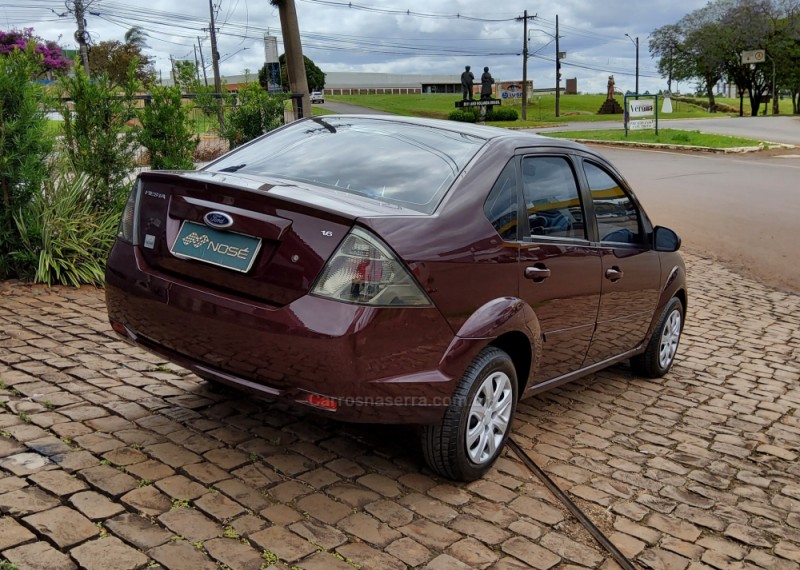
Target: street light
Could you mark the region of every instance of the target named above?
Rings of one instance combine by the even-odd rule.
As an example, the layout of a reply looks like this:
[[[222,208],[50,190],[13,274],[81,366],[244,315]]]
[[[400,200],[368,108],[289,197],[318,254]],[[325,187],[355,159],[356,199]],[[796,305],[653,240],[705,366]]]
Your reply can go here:
[[[627,33],[625,35],[633,42],[636,48],[636,76],[635,91],[638,96],[639,92],[639,37],[633,38]]]

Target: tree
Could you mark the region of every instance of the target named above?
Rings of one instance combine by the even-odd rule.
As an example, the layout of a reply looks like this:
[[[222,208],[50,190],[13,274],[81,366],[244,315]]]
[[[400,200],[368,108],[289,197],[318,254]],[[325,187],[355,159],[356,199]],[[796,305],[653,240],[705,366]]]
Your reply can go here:
[[[238,91],[238,105],[233,107],[230,111],[221,134],[228,139],[231,149],[256,138],[282,125],[284,118],[284,105],[285,97],[281,94],[270,94],[257,83],[248,83]]]
[[[140,26],[134,26],[127,30],[124,36],[124,43],[130,45],[138,47],[141,50],[148,47],[146,40],[149,36]]]
[[[660,27],[653,32],[650,43],[650,53],[659,58],[659,69],[662,75],[685,79],[693,77],[699,79],[708,95],[713,110],[715,85],[723,76],[735,82],[741,92],[746,91],[749,96],[752,115],[757,114],[761,104],[773,88],[773,74],[776,84],[792,91],[793,101],[800,96],[800,79],[798,69],[798,44],[800,40],[800,0],[714,0],[705,6],[688,14],[677,23]],[[741,64],[742,52],[765,48],[768,61],[757,65]],[[777,101],[774,101],[773,112],[777,112]]]
[[[55,41],[46,41],[33,34],[33,28],[26,28],[22,30],[12,29],[8,31],[0,31],[0,57],[9,55],[17,50],[26,51],[29,45],[33,43],[33,54],[37,56],[35,71],[35,75],[40,75],[49,71],[66,71],[70,65],[69,61],[63,54],[62,49]]]
[[[304,60],[307,82],[309,89],[315,91],[324,89],[325,81],[325,73],[309,58],[304,55]],[[279,55],[279,62],[281,66],[281,80],[282,88],[286,91],[290,91],[286,61],[286,53]],[[259,78],[261,74],[259,71]]]
[[[649,48],[652,55],[659,58],[658,68],[661,74],[680,81],[696,78],[700,80],[709,99],[710,110],[715,112],[714,89],[724,73],[725,48],[720,41],[716,13],[710,4],[683,17],[678,23],[662,26],[652,33]]]
[[[152,84],[150,87],[151,101],[136,113],[143,127],[139,135],[139,141],[150,153],[152,170],[175,169],[194,169],[193,154],[199,142],[190,129],[189,107],[182,105],[181,89],[177,86],[169,87]]]
[[[197,65],[195,62],[187,60],[179,60],[174,62],[174,80],[184,93],[190,93],[194,87],[199,81],[197,77]]]
[[[48,135],[47,120],[43,111],[44,94],[42,86],[31,80],[31,75],[41,68],[42,55],[35,55],[35,46],[31,43],[26,51],[15,49],[0,59],[0,278],[20,273],[13,254],[20,244],[20,237],[12,218],[26,208],[33,197],[41,191],[42,185],[47,176],[47,159],[53,144],[53,137]]]
[[[103,41],[91,47],[89,54],[90,68],[93,74],[107,74],[111,82],[116,85],[121,85],[126,82],[130,66],[135,62],[134,75],[137,80],[143,83],[151,83],[155,76],[155,71],[152,58],[142,53],[142,49],[137,45],[113,41]]]
[[[135,101],[134,96],[140,85],[135,76],[136,62],[132,61],[125,82],[113,83],[105,72],[90,78],[81,66],[75,67],[75,77],[63,76],[59,82],[60,98],[56,105],[63,118],[63,138],[62,143],[65,155],[74,172],[87,174],[95,190],[93,194],[93,205],[100,213],[120,209],[129,191],[129,175],[134,163],[136,132],[127,123],[135,117]]]

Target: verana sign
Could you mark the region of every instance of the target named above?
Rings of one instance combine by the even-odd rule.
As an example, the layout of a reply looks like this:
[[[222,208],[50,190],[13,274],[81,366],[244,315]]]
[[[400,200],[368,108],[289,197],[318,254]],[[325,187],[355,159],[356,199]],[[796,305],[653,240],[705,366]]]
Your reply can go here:
[[[655,103],[653,99],[642,99],[638,100],[628,100],[628,113],[629,117],[645,117],[655,115]]]
[[[657,136],[658,132],[658,95],[651,95],[625,94],[625,115],[624,120],[626,137],[629,130],[655,129]]]

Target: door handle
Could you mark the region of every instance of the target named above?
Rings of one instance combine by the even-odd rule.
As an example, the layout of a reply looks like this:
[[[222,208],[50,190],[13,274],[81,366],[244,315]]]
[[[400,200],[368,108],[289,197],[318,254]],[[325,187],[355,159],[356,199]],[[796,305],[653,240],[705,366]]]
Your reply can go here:
[[[531,279],[535,282],[542,282],[551,275],[551,270],[547,268],[544,264],[539,263],[525,269],[524,274],[525,278]]]
[[[614,266],[608,269],[607,269],[605,273],[605,277],[613,282],[620,280],[624,274],[622,270],[618,266]]]

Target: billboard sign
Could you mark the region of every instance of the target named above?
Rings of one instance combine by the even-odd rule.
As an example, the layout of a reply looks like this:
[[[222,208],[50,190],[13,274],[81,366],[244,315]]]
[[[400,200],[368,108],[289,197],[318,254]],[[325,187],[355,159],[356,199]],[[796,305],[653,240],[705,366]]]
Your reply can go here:
[[[497,97],[503,100],[522,99],[523,95],[523,85],[521,81],[519,82],[499,82],[496,84],[497,88]],[[530,98],[533,87],[532,81],[528,81],[528,97]]]

